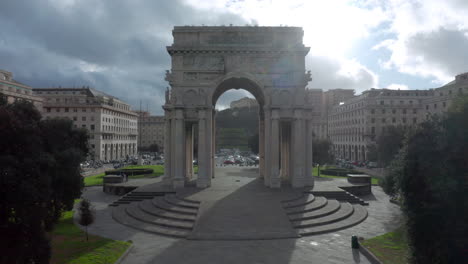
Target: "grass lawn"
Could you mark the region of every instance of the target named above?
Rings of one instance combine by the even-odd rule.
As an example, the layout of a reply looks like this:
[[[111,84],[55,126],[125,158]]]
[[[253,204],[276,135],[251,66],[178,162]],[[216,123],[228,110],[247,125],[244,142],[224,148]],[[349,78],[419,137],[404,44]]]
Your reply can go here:
[[[407,264],[408,262],[409,250],[407,242],[406,234],[402,226],[396,230],[374,238],[362,241],[361,245],[363,245],[367,248],[385,264]]]
[[[146,178],[150,178],[157,177],[163,175],[164,171],[164,166],[162,165],[131,165],[129,166],[123,167],[124,169],[135,168],[148,168],[153,169],[153,173],[151,174],[139,175],[128,175],[128,178],[131,179]],[[91,176],[89,176],[84,178],[85,186],[98,186],[103,184],[103,177],[106,175],[103,173],[95,175]]]
[[[345,178],[347,177],[341,176],[327,175],[322,173],[321,172],[320,177],[329,178]],[[371,180],[371,184],[378,184],[379,180],[378,178],[372,177]],[[313,176],[318,176],[318,171],[317,167],[313,167],[313,173],[312,171]],[[325,168],[321,168],[321,170],[323,169]]]
[[[117,241],[92,235],[89,235],[89,242],[86,241],[85,233],[73,223],[73,211],[66,211],[55,228],[51,233],[52,257],[50,263],[55,264],[101,264],[114,263],[125,251],[130,246],[130,242]]]

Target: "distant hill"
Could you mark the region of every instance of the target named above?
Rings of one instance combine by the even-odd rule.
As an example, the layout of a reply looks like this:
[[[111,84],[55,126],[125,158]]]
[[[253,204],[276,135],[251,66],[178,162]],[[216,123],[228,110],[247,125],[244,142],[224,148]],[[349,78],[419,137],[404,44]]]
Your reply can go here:
[[[258,131],[258,107],[251,107],[249,108],[231,108],[220,111],[216,115],[216,149],[225,148],[238,148],[242,150],[248,150],[249,148],[248,142],[250,137],[254,136]]]

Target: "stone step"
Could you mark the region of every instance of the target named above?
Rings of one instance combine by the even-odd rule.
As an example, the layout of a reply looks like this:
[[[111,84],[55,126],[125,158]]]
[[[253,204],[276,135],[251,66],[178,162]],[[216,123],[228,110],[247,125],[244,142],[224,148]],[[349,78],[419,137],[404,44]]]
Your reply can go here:
[[[307,194],[302,197],[302,198],[292,201],[288,202],[284,202],[283,205],[284,208],[287,209],[295,207],[304,206],[315,201],[315,196],[311,194]]]
[[[153,196],[138,196],[134,195],[128,196],[128,195],[121,198],[122,199],[140,199],[138,200],[151,199],[155,197]]]
[[[166,194],[171,194],[175,192],[146,192],[138,191],[134,191],[128,194],[142,195],[153,196],[164,196]]]
[[[340,221],[350,216],[354,211],[354,206],[349,203],[342,203],[339,210],[332,214],[325,216],[313,219],[310,219],[298,221],[292,221],[293,225],[296,229],[300,228],[304,228],[317,226],[324,225]]]
[[[112,209],[112,215],[113,219],[119,223],[141,231],[147,232],[160,235],[173,237],[180,238],[185,238],[192,232],[189,230],[170,228],[159,226],[142,222],[131,217],[126,213],[125,208],[127,206],[122,206]]]
[[[344,191],[333,191],[327,192],[329,191],[324,191],[322,192],[310,192],[317,196],[322,196],[327,198],[328,199],[335,199],[339,201],[346,202],[348,202],[354,204],[368,205],[369,204],[358,197],[348,192]]]
[[[298,229],[298,233],[302,236],[306,236],[315,235],[326,233],[333,232],[351,227],[358,224],[362,222],[367,218],[368,214],[367,210],[362,206],[358,204],[354,204],[354,211],[352,215],[347,218],[340,221],[329,224],[306,228]]]
[[[198,210],[199,204],[190,203],[179,199],[177,196],[173,195],[166,195],[165,194],[164,199],[167,203],[175,206],[187,208],[194,209]]]
[[[193,222],[179,221],[171,219],[163,218],[148,214],[141,210],[140,210],[138,206],[134,204],[131,205],[127,206],[126,205],[125,209],[128,215],[129,215],[137,220],[150,224],[152,224],[165,227],[182,229],[191,230],[193,229]]]
[[[298,214],[290,215],[290,220],[293,221],[298,221],[310,219],[313,219],[325,216],[332,214],[339,210],[341,206],[341,203],[336,200],[328,200],[327,205],[320,209],[314,211],[306,212],[302,213],[304,214]]]
[[[314,201],[314,202],[304,205],[306,206],[298,207],[294,207],[289,209],[285,209],[287,214],[290,215],[300,214],[311,211],[317,210],[327,205],[328,202],[326,198],[322,197],[316,197]]]
[[[174,195],[180,200],[185,201],[183,202],[191,203],[196,205],[200,205],[201,202],[199,201],[194,200],[186,198],[184,198],[177,194],[172,194]]]
[[[151,201],[155,207],[171,212],[187,215],[189,215],[196,216],[198,211],[197,209],[187,208],[167,203],[165,199],[162,197],[155,197],[155,198],[151,200]]]
[[[196,218],[196,216],[189,215],[166,211],[166,210],[154,206],[154,204],[150,201],[146,200],[137,204],[140,209],[146,213],[149,214],[153,215],[157,217],[169,219],[173,220],[191,222],[195,222]]]

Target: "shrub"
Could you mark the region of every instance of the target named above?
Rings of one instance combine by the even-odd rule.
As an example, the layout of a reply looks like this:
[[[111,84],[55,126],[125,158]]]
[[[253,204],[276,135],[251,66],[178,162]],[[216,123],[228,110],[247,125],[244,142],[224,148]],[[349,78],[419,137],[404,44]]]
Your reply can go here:
[[[118,169],[116,170],[111,170],[105,171],[105,175],[119,175],[123,173],[124,173],[128,176],[131,175],[142,175],[151,174],[155,171],[152,169]]]

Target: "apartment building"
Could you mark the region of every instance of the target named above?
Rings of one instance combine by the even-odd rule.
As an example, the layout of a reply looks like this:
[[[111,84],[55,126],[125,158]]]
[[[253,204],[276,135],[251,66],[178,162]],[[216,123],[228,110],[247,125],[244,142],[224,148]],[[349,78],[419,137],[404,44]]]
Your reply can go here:
[[[153,116],[149,114],[151,113],[145,112],[138,112],[139,117],[138,121],[139,141],[139,146],[142,148],[147,148],[155,144],[159,146],[161,153],[164,148],[164,136],[165,120],[164,116]]]
[[[18,100],[25,100],[30,102],[40,111],[42,111],[42,98],[38,97],[33,94],[32,88],[17,81],[13,79],[13,73],[0,69],[0,94],[6,97],[8,103],[12,103]]]
[[[35,95],[43,98],[43,118],[47,119],[54,118],[62,118],[72,120],[75,127],[87,129],[89,133],[90,158],[96,160],[104,160],[104,161],[124,159],[137,154],[138,120],[138,115],[132,111],[129,105],[115,97],[88,87],[81,88],[38,88],[32,89]]]

